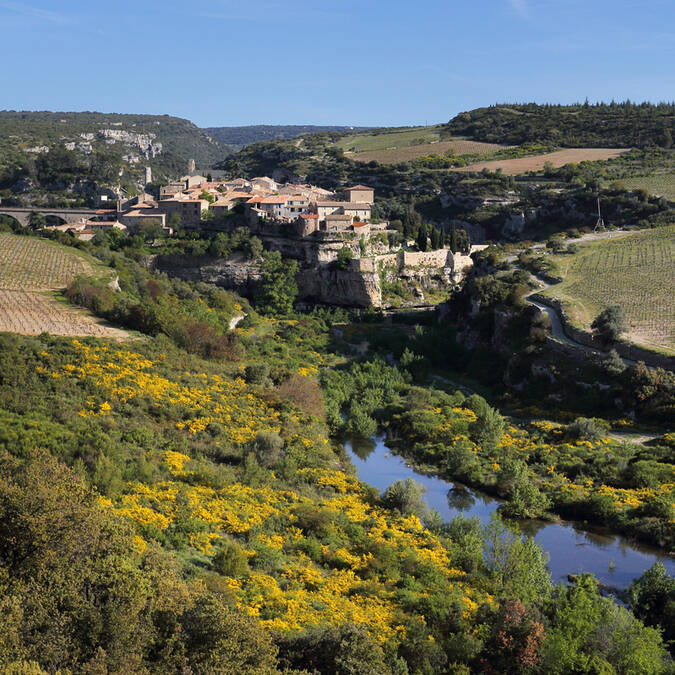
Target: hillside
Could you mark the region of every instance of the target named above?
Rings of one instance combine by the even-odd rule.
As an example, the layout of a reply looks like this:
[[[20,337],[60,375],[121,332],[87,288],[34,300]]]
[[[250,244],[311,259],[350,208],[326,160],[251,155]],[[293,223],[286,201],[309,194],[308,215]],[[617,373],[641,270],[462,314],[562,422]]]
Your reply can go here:
[[[246,126],[216,127],[209,127],[204,130],[212,137],[234,149],[239,150],[256,142],[278,139],[291,139],[303,135],[313,133],[338,132],[348,132],[361,130],[367,127],[306,125],[248,125]]]
[[[597,313],[616,303],[624,309],[628,323],[628,340],[658,351],[673,353],[675,349],[675,298],[672,291],[675,280],[675,225],[638,232],[608,241],[598,241],[583,245],[578,253],[558,255],[553,258],[556,272],[564,281],[548,289],[545,294],[563,301],[571,321],[588,331]]]
[[[568,105],[506,104],[480,108],[459,114],[445,125],[446,132],[453,135],[467,136],[477,141],[518,145],[530,142],[539,142],[565,147],[643,147],[653,145],[671,148],[675,131],[675,104],[635,104],[627,101],[622,103],[599,104],[595,105],[583,104]]]
[[[165,115],[135,115],[88,112],[42,112],[0,111],[0,188],[9,188],[22,178],[30,179],[34,184],[67,182],[67,177],[60,181],[51,180],[51,165],[70,165],[73,169],[72,174],[84,174],[103,185],[117,183],[119,171],[123,171],[122,182],[134,183],[142,179],[144,167],[148,165],[152,167],[155,179],[171,178],[186,172],[188,159],[194,159],[198,168],[208,168],[228,153],[229,149],[187,120]]]

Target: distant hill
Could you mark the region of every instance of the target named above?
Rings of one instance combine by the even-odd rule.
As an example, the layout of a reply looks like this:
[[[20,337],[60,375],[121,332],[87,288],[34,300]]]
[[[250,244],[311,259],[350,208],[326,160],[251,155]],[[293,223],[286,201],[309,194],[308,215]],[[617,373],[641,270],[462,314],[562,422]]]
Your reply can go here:
[[[303,125],[251,125],[249,126],[217,127],[209,127],[204,130],[218,141],[238,150],[257,142],[270,140],[295,138],[302,135],[312,133],[361,131],[369,127],[335,126]]]
[[[188,160],[194,159],[198,168],[206,169],[229,153],[230,149],[188,120],[166,115],[146,115],[85,112],[44,112],[0,111],[0,187],[10,182],[16,175],[36,177],[38,164],[50,164],[50,157],[59,157],[58,164],[68,164],[87,167],[92,178],[104,184],[118,178],[119,170],[124,173],[123,179],[132,182],[141,177],[145,166],[151,165],[155,179],[170,178],[187,172]]]
[[[622,103],[561,105],[507,104],[481,108],[459,114],[445,125],[447,133],[456,136],[465,136],[477,141],[514,145],[533,142],[565,147],[644,147],[652,145],[671,147],[675,133],[675,104],[655,104],[647,103],[637,104],[627,101]]]

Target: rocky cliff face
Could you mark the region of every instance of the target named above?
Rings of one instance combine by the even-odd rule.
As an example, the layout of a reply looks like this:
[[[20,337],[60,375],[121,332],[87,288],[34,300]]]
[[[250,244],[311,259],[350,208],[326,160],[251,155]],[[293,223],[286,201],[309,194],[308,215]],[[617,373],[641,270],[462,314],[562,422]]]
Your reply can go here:
[[[340,270],[325,266],[301,271],[298,276],[299,299],[325,304],[352,307],[382,307],[382,296],[379,275],[375,272],[366,272],[352,269],[346,270]]]
[[[314,303],[350,307],[381,307],[382,301],[379,274],[356,269],[340,270],[328,265],[318,265],[309,268],[301,269],[297,277],[299,293],[297,299]],[[184,280],[197,281],[214,284],[253,299],[260,283],[260,268],[258,263],[239,259],[229,260],[204,257],[176,256],[157,256],[152,263],[155,268],[171,276],[175,276]]]
[[[180,256],[158,256],[151,262],[157,270],[187,281],[199,281],[214,284],[236,292],[245,297],[252,298],[261,280],[259,263],[243,260],[234,260],[216,259],[208,257]]]

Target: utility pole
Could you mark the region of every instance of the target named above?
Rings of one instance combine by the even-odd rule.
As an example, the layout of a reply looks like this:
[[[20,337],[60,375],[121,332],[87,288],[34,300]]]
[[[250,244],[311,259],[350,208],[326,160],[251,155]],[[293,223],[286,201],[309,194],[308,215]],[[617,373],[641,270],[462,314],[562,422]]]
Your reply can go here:
[[[595,231],[596,231],[600,229],[605,229],[605,224],[603,219],[601,215],[600,202],[599,196],[598,195],[597,202],[598,212],[598,216],[594,230]]]

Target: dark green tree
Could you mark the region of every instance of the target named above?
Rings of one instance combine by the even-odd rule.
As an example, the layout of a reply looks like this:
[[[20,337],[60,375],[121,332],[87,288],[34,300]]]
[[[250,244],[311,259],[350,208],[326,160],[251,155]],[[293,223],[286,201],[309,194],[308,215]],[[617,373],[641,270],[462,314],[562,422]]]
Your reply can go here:
[[[345,245],[338,251],[337,258],[337,267],[342,270],[346,270],[349,268],[351,260],[353,259],[353,255],[351,249]]]
[[[423,222],[419,227],[417,235],[417,246],[419,250],[423,252],[427,251],[428,247],[428,232],[427,227]]]
[[[437,227],[432,227],[431,232],[431,249],[434,250],[441,249],[442,245],[441,233]]]
[[[291,312],[298,293],[296,278],[298,267],[296,260],[283,259],[278,251],[264,253],[261,268],[261,286],[259,306],[262,312],[269,314],[282,315]]]
[[[594,320],[591,325],[594,336],[603,344],[608,345],[618,340],[622,333],[627,330],[626,318],[624,309],[619,305],[611,305],[601,312]]]

